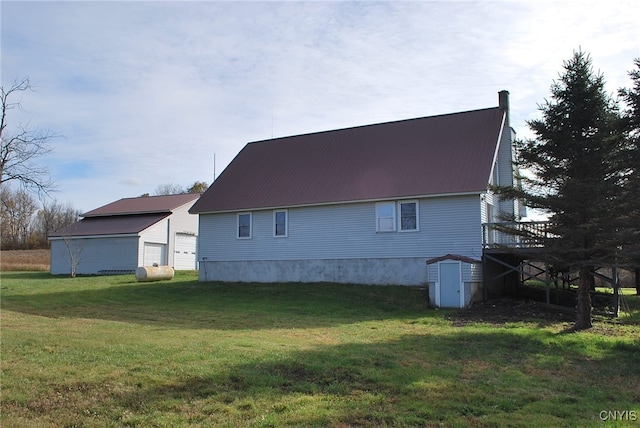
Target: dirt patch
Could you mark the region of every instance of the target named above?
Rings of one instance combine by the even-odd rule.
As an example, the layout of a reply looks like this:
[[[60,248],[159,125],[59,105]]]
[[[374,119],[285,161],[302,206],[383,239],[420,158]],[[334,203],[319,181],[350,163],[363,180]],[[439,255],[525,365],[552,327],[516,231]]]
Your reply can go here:
[[[462,326],[474,323],[485,323],[499,325],[503,325],[507,323],[527,321],[532,322],[561,323],[575,321],[575,312],[570,308],[564,308],[554,307],[534,301],[524,301],[508,299],[501,299],[484,302],[476,303],[470,308],[464,309],[455,312],[451,317],[454,326]]]
[[[533,323],[542,327],[553,326],[566,333],[573,332],[572,327],[576,319],[575,309],[556,305],[550,305],[540,302],[528,300],[518,300],[505,298],[486,302],[475,303],[471,308],[457,310],[450,316],[453,326],[460,327],[478,323],[498,327],[503,327],[507,324],[520,322]],[[619,318],[603,314],[594,307],[594,312],[592,316],[593,326],[588,331],[605,336],[623,336],[628,334],[628,329],[620,329],[621,325],[626,324]]]

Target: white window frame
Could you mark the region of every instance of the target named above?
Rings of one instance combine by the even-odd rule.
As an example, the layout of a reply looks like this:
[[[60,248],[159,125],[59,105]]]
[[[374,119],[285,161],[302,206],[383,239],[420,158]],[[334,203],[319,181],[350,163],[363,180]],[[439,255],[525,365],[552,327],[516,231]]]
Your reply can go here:
[[[273,237],[276,238],[284,238],[288,237],[288,210],[286,209],[280,209],[278,210],[274,210],[273,213]],[[285,217],[284,228],[284,234],[277,234],[277,214],[280,213],[284,213]]]
[[[376,222],[376,232],[383,233],[395,232],[397,229],[396,203],[393,201],[387,201],[383,202],[378,202],[375,204]],[[384,206],[389,206],[392,208],[393,212],[391,217],[387,216],[380,216],[380,208]],[[386,228],[381,227],[381,220],[388,220],[391,219],[391,228],[386,227]]]
[[[398,215],[398,230],[401,232],[418,232],[420,229],[419,225],[420,225],[419,200],[404,200],[402,201],[398,201],[398,205],[397,209]],[[415,210],[416,223],[416,227],[413,229],[403,229],[402,224],[402,204],[415,204],[416,212]]]
[[[236,233],[237,239],[251,239],[252,237],[252,213],[250,212],[242,212],[237,214],[237,222]],[[245,215],[249,215],[249,236],[240,236],[240,217]]]

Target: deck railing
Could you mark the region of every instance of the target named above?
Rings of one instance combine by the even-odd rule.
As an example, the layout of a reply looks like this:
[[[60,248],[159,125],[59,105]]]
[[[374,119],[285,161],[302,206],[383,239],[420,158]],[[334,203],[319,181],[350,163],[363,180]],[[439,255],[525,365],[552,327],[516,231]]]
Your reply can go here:
[[[513,222],[485,223],[482,225],[483,231],[483,248],[540,248],[545,246],[549,240],[556,238],[550,231],[550,223],[545,221],[538,221],[536,222]]]

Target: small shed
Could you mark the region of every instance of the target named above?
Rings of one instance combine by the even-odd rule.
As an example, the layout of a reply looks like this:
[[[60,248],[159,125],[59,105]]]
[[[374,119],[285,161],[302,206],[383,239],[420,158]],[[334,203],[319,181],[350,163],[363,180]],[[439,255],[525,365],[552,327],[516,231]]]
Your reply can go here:
[[[461,255],[448,254],[443,256],[432,258],[426,261],[429,290],[429,296],[430,304],[439,307],[467,307],[474,301],[481,300],[482,272],[482,261]]]
[[[179,194],[175,195],[129,198],[124,198],[83,214],[81,220],[48,236],[51,243],[51,275],[68,274],[73,270],[78,274],[102,274],[133,273],[138,266],[150,266],[154,264],[171,266],[177,270],[197,270],[197,244],[198,216],[187,212],[200,196],[199,194]]]

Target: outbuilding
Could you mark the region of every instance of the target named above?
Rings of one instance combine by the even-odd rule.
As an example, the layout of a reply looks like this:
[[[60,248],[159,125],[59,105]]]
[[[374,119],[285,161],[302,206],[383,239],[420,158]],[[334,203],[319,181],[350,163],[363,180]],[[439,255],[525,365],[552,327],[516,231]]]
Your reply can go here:
[[[51,275],[69,274],[73,271],[78,274],[104,274],[133,273],[138,266],[165,265],[171,266],[177,270],[197,270],[197,244],[198,216],[187,212],[201,195],[197,194],[179,194],[174,195],[128,198],[124,198],[83,214],[81,220],[50,235],[51,249]]]

